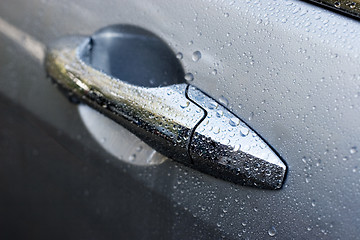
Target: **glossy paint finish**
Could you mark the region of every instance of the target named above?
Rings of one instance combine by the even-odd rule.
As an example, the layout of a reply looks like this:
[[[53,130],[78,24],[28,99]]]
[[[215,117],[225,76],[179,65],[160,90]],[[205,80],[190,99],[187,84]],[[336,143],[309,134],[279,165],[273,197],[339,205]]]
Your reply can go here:
[[[20,235],[27,225],[19,220],[27,218],[38,226],[46,222],[49,227],[32,232],[33,236],[49,235],[69,229],[73,238],[87,239],[91,236],[154,238],[197,238],[257,239],[261,238],[296,239],[355,239],[359,234],[359,143],[360,130],[358,124],[360,104],[359,69],[360,39],[359,22],[305,2],[295,1],[207,1],[185,4],[180,1],[107,1],[103,3],[79,1],[32,1],[0,1],[0,15],[3,20],[45,45],[67,34],[90,34],[102,27],[117,23],[130,23],[147,29],[164,39],[180,57],[186,72],[192,73],[194,77],[192,84],[221,101],[261,135],[287,163],[290,170],[283,188],[279,191],[269,191],[233,185],[168,161],[156,166],[146,167],[135,166],[123,161],[134,154],[135,149],[125,149],[122,155],[112,156],[103,149],[100,141],[95,141],[79,115],[78,108],[70,104],[51,86],[37,57],[2,31],[0,35],[0,50],[0,91],[6,106],[17,106],[11,109],[24,109],[25,115],[42,122],[38,126],[59,147],[45,154],[51,144],[48,140],[33,147],[33,136],[45,138],[31,127],[30,138],[24,138],[24,131],[15,131],[19,123],[5,129],[15,129],[13,136],[11,145],[17,153],[29,146],[29,153],[22,155],[11,155],[12,149],[7,144],[2,151],[1,169],[8,169],[2,174],[1,189],[7,200],[1,207],[8,224]],[[69,206],[68,210],[60,212],[73,220],[76,214],[70,209],[80,209],[78,221],[54,220],[58,206]],[[25,174],[16,175],[37,160],[42,162]],[[25,208],[14,199],[29,199]],[[6,109],[7,116],[18,120],[18,115]],[[60,155],[61,151],[70,152],[75,161],[69,161],[68,155]],[[193,52],[201,52],[201,59],[193,61]],[[32,149],[38,149],[40,158],[31,156]],[[96,124],[100,127],[108,123],[105,117]],[[120,127],[113,127],[113,134],[123,131]],[[54,187],[46,187],[51,183],[58,186],[56,192]],[[136,141],[131,136],[122,141]],[[40,191],[31,191],[32,186],[37,186]],[[14,211],[20,218],[12,218]],[[7,167],[11,163],[18,164],[14,167]]]

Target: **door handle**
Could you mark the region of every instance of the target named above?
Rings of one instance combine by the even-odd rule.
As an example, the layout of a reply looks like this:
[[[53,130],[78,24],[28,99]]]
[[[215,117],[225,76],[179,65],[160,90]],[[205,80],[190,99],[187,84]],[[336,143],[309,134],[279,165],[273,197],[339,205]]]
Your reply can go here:
[[[278,189],[282,186],[286,172],[286,166],[280,158],[263,139],[240,119],[213,99],[195,87],[173,77],[168,72],[179,72],[177,68],[173,71],[161,71],[170,81],[162,80],[156,87],[152,87],[150,82],[142,83],[137,76],[141,70],[150,72],[155,71],[156,62],[165,59],[158,67],[163,67],[169,63],[173,65],[180,65],[174,54],[161,39],[147,31],[133,26],[123,25],[115,25],[101,30],[90,37],[76,36],[62,38],[49,47],[47,51],[45,64],[48,75],[70,96],[74,97],[91,106],[125,127],[155,149],[169,158],[213,176],[238,184],[268,189]],[[119,73],[112,74],[103,70],[108,67],[97,67],[107,62],[116,61],[122,57],[122,53],[128,56],[136,55],[135,59],[130,59],[135,65],[145,59],[150,60],[144,65],[149,65],[150,69],[136,70],[136,66],[129,66]],[[121,72],[125,72],[125,77],[133,81],[125,80]],[[152,59],[152,54],[161,55]],[[133,53],[140,50],[140,54]],[[110,46],[111,50],[106,49]]]

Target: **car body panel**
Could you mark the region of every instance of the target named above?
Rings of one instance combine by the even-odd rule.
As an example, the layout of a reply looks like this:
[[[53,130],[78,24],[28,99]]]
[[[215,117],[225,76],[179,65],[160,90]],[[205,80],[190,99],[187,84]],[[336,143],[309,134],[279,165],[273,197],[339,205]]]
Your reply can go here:
[[[140,26],[156,34],[166,41],[175,52],[181,52],[184,69],[195,76],[192,84],[216,99],[221,99],[225,105],[254,129],[278,152],[288,165],[288,174],[284,187],[278,191],[268,191],[235,185],[200,173],[169,160],[155,166],[139,167],[122,160],[137,148],[125,150],[122,155],[114,156],[105,151],[101,142],[94,140],[77,106],[69,103],[47,79],[41,62],[0,28],[0,92],[2,96],[2,114],[10,119],[2,118],[2,151],[2,178],[1,191],[7,198],[1,206],[3,224],[14,226],[6,234],[23,232],[27,224],[18,219],[29,219],[36,226],[47,223],[49,227],[33,232],[34,238],[62,232],[68,233],[67,238],[115,238],[119,236],[138,238],[227,238],[329,239],[355,239],[359,234],[359,142],[360,131],[358,120],[360,113],[359,56],[360,22],[301,1],[202,1],[185,4],[180,1],[105,1],[100,4],[95,1],[11,1],[0,2],[0,18],[45,46],[65,35],[78,34],[89,35],[101,28],[112,24],[125,23]],[[191,55],[196,51],[201,51],[201,60],[194,62]],[[109,124],[105,117],[99,117],[97,126]],[[121,140],[131,143],[139,140],[132,136]],[[121,126],[114,126],[113,131],[120,134],[123,130]],[[62,220],[55,221],[59,209]],[[32,156],[32,149],[37,149],[38,156]],[[13,129],[10,137],[4,129]],[[29,122],[35,122],[36,127],[25,125]],[[14,154],[25,150],[23,155]],[[73,213],[80,206],[81,211]]]

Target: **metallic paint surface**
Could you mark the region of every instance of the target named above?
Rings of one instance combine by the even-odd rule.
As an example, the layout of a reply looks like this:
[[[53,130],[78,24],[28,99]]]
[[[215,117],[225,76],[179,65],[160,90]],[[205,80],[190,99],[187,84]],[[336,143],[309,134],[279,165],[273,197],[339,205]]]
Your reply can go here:
[[[90,195],[70,204],[72,195],[65,195],[69,206],[81,206],[81,227],[75,228],[68,221],[63,221],[61,227],[52,221],[46,221],[55,230],[72,229],[73,234],[80,237],[92,236],[89,229],[96,229],[96,236],[104,236],[101,232],[121,234],[125,231],[132,236],[164,237],[178,239],[193,236],[197,238],[235,238],[312,239],[356,239],[359,235],[360,211],[359,204],[359,142],[360,130],[358,124],[360,104],[359,70],[360,40],[359,22],[305,2],[297,1],[207,1],[184,4],[180,1],[104,1],[100,4],[94,1],[75,1],[5,0],[0,2],[0,17],[46,45],[65,34],[90,34],[101,27],[116,23],[130,23],[148,29],[167,41],[174,51],[183,53],[182,63],[187,71],[195,74],[193,84],[216,98],[225,97],[231,110],[262,135],[287,161],[290,170],[283,189],[276,192],[236,186],[167,162],[156,167],[136,169],[113,159],[92,145],[88,132],[78,116],[77,108],[67,102],[47,80],[42,65],[2,32],[0,36],[0,49],[0,94],[28,110],[36,118],[54,127],[46,133],[71,152],[76,161],[62,162],[68,154],[57,160],[63,172],[51,171],[50,153],[39,158],[46,162],[38,166],[44,170],[19,176],[14,174],[27,168],[21,161],[40,159],[26,155],[16,161],[18,168],[8,168],[8,180],[11,176],[24,177],[23,185],[31,179],[44,194],[40,200],[37,192],[27,191],[23,199],[29,199],[27,209],[31,212],[17,211],[19,216],[37,219],[41,223],[53,216],[43,207],[45,199],[49,210],[56,209],[59,204],[52,204],[52,199],[59,200],[62,196],[46,195],[45,182],[33,176],[43,177],[56,186],[65,182],[56,179],[71,170],[66,164],[83,163],[90,172],[76,172],[87,182],[75,177],[66,183],[78,186],[72,193],[80,195],[87,186],[93,190]],[[21,229],[18,219],[10,218],[18,205],[14,203],[1,206],[9,223]],[[18,199],[19,193],[13,189],[6,191],[8,200]],[[193,51],[201,51],[202,59],[193,63],[192,56]],[[14,162],[6,147],[2,161]],[[98,224],[91,225],[83,224],[98,218],[98,213],[102,217]],[[107,157],[114,167],[106,168],[102,164]],[[55,193],[67,193],[66,189],[58,187]],[[105,219],[113,219],[119,224],[108,224]],[[47,233],[42,227],[36,236]],[[48,178],[47,172],[54,173],[52,178]],[[130,193],[130,201],[123,196]],[[75,141],[70,141],[60,136],[66,136]],[[14,144],[19,151],[24,147]],[[107,206],[118,210],[113,213]],[[143,204],[134,204],[144,199]],[[36,218],[35,213],[45,218]]]

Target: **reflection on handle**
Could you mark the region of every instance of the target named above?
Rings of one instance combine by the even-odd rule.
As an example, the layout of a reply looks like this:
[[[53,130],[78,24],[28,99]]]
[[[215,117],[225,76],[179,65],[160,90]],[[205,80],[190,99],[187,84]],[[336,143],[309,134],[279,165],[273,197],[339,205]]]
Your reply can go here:
[[[79,56],[83,47],[89,44],[89,38],[82,38],[70,37],[59,41],[48,50],[46,61],[46,66],[48,74],[64,89],[110,117],[127,128],[161,153],[180,162],[187,163],[191,162],[189,157],[187,148],[189,144],[190,136],[194,126],[203,118],[204,111],[186,98],[185,93],[187,86],[186,84],[178,84],[165,87],[149,88],[132,85],[118,79],[109,76],[102,72],[93,68],[82,61]]]

